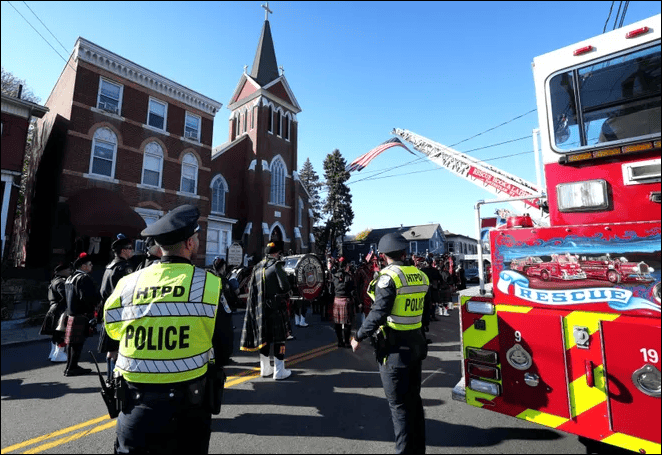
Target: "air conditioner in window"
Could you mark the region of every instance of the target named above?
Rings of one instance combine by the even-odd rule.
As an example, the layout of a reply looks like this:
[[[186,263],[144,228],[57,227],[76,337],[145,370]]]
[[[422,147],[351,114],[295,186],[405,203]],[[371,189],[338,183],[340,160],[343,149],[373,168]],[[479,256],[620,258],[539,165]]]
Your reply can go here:
[[[197,141],[197,131],[185,131],[185,137],[187,138],[196,139]]]
[[[102,110],[108,112],[115,114],[119,113],[118,112],[118,107],[115,105],[108,103],[106,103],[100,102],[98,107]]]

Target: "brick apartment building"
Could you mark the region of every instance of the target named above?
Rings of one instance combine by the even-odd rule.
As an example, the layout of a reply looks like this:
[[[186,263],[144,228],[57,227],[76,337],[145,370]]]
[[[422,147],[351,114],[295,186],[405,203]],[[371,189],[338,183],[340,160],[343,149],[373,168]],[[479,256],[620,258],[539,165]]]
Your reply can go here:
[[[203,231],[196,265],[209,265],[216,256],[224,257],[231,242],[241,242],[245,252],[258,261],[269,238],[284,239],[287,248],[300,252],[311,249],[312,230],[307,192],[297,179],[297,114],[300,109],[283,75],[279,75],[268,21],[265,21],[251,74],[243,74],[230,103],[230,135],[228,143],[212,149],[213,121],[222,104],[172,81],[82,38],[78,39],[72,54],[46,103],[49,112],[39,121],[35,152],[26,175],[27,187],[24,215],[14,225],[18,234],[14,248],[17,265],[52,268],[58,262],[71,260],[81,251],[92,252],[100,265],[108,260],[112,241],[119,232],[136,239],[142,229],[175,207],[184,204],[197,205],[201,213],[200,224]]]
[[[2,188],[1,230],[2,246],[1,255],[4,260],[9,245],[11,245],[14,222],[25,155],[26,145],[30,123],[33,117],[40,118],[45,115],[48,109],[37,104],[21,99],[19,90],[18,98],[2,93],[1,100],[1,166]]]

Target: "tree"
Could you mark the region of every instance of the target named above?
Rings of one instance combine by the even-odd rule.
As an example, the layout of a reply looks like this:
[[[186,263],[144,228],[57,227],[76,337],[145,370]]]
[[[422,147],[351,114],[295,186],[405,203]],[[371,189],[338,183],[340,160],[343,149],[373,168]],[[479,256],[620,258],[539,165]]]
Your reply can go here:
[[[25,80],[17,78],[14,74],[5,70],[3,66],[1,69],[1,90],[4,94],[16,97],[18,98],[19,86],[23,86],[20,98],[23,100],[39,104],[41,100],[33,93],[31,88],[27,84]]]
[[[321,216],[322,204],[319,192],[324,185],[320,180],[312,165],[309,158],[307,158],[300,171],[299,176],[300,180],[307,190],[311,198],[311,206],[313,217],[313,225],[317,225],[321,220]]]
[[[319,246],[323,248],[331,238],[331,252],[333,252],[335,245],[339,251],[342,255],[342,240],[348,231],[353,221],[354,215],[351,205],[352,197],[349,189],[345,183],[350,177],[350,173],[346,171],[346,161],[337,148],[334,152],[328,155],[323,164],[328,192],[327,198],[323,207],[323,213],[328,216],[325,230],[319,240],[323,242]],[[339,246],[334,244],[340,236],[341,241]]]

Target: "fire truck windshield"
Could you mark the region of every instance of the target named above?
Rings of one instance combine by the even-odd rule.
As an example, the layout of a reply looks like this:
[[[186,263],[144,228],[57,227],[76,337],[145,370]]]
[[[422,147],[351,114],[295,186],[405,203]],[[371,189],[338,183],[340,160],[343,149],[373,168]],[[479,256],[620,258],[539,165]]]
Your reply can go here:
[[[658,43],[651,47],[615,57],[609,58],[554,75],[549,82],[555,149],[560,152],[570,152],[582,147],[602,145],[628,139],[641,138],[660,134],[660,104],[661,82],[660,47]],[[581,106],[581,110],[577,110],[577,105]]]

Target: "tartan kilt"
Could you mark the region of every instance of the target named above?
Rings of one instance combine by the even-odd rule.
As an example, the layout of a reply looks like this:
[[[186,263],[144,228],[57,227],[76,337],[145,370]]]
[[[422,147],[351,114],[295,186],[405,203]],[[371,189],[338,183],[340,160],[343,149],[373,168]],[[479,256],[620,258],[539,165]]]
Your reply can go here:
[[[64,341],[67,345],[74,344],[83,344],[89,332],[88,326],[89,318],[86,316],[76,315],[78,316],[69,316],[68,318]]]
[[[285,304],[283,307],[270,312],[267,318],[265,326],[264,342],[270,343],[277,342],[285,342],[291,330],[290,319]]]
[[[352,299],[348,297],[335,297],[333,305],[333,318],[334,324],[351,324],[354,317],[354,307]]]
[[[434,303],[446,303],[451,302],[452,298],[451,288],[447,286],[440,289],[439,290],[439,299]]]

